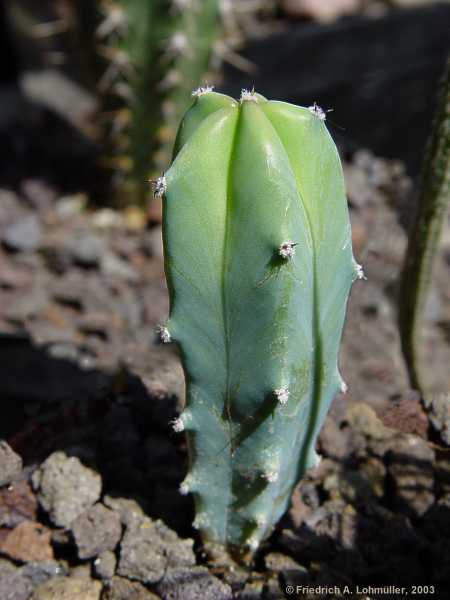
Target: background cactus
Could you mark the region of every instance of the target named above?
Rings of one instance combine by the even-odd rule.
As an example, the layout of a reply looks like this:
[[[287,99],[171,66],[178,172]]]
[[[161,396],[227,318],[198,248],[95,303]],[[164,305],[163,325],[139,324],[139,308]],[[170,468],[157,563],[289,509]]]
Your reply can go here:
[[[444,75],[432,133],[428,145],[423,167],[421,188],[419,194],[417,211],[410,234],[401,281],[399,300],[399,322],[403,352],[407,366],[412,387],[421,391],[425,396],[427,385],[420,367],[421,320],[431,277],[434,257],[450,198],[450,59]]]
[[[112,100],[107,104],[106,119],[114,145],[114,158],[108,162],[117,171],[118,177],[127,180],[132,201],[143,203],[148,193],[148,175],[167,161],[174,138],[177,124],[189,103],[191,90],[206,76],[212,52],[212,46],[218,32],[219,0],[153,0],[149,2],[136,2],[132,0],[104,0],[100,3],[103,19],[97,29],[97,36],[100,43],[99,50],[107,65],[99,84],[100,91]]]
[[[190,471],[180,489],[195,494],[196,524],[207,542],[255,550],[287,508],[293,487],[308,468],[316,464],[315,441],[334,395],[346,387],[338,372],[337,359],[347,299],[353,280],[364,275],[352,256],[351,235],[342,171],[337,150],[324,124],[325,114],[318,106],[303,108],[281,102],[268,101],[258,94],[244,91],[240,101],[202,89],[180,126],[172,167],[157,183],[156,193],[165,196],[163,228],[166,270],[171,300],[170,318],[162,332],[163,341],[175,340],[181,349],[187,384],[187,407],[173,426],[176,431],[186,430],[190,454]]]

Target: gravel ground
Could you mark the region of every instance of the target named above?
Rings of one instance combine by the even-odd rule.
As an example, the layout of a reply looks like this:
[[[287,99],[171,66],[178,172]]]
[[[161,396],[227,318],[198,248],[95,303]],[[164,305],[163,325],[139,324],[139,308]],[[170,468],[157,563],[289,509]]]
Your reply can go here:
[[[449,383],[449,291],[447,286],[450,239],[446,229],[425,319],[424,358],[432,368],[431,424],[418,395],[410,390],[399,350],[395,303],[398,275],[406,243],[405,228],[411,215],[412,187],[400,164],[379,159],[361,151],[345,166],[356,256],[364,266],[367,279],[353,286],[341,355],[341,368],[350,391],[336,398],[320,439],[321,464],[296,487],[291,509],[248,569],[221,557],[208,560],[192,527],[192,500],[179,495],[178,487],[186,471],[186,449],[183,437],[172,433],[169,423],[183,407],[183,377],[175,349],[159,344],[155,329],[167,317],[168,303],[163,271],[159,207],[152,206],[150,218],[133,209],[122,213],[109,210],[87,211],[83,195],[60,198],[38,181],[24,181],[21,196],[6,190],[0,192],[0,342],[4,348],[0,389],[6,419],[0,430],[0,508],[0,600],[119,600],[282,599],[288,586],[327,585],[334,586],[435,585],[435,598],[444,597],[450,583],[450,472],[447,406]],[[382,598],[400,597],[387,592]]]

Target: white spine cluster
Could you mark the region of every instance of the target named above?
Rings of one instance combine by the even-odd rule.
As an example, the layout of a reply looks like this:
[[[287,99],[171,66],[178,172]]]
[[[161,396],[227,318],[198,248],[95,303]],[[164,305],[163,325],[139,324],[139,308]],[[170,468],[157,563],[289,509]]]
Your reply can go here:
[[[167,44],[167,51],[169,55],[176,56],[189,51],[189,41],[187,36],[183,32],[177,31],[172,35]]]
[[[255,518],[255,521],[258,527],[265,527],[267,524],[267,517],[263,514],[257,514]]]
[[[255,551],[258,549],[259,545],[259,541],[254,537],[250,537],[247,541],[247,545],[251,551]]]
[[[258,98],[253,88],[251,91],[250,91],[246,89],[242,89],[240,98],[240,102],[242,103],[246,101],[257,102],[258,102]]]
[[[190,409],[186,409],[178,418],[174,419],[171,423],[174,432],[178,433],[183,432],[186,428],[187,425],[191,419],[191,414],[189,410]]]
[[[290,394],[289,388],[285,387],[281,387],[283,388],[276,389],[275,388],[274,393],[277,399],[280,403],[280,404],[284,405],[288,402]]]
[[[348,386],[346,382],[343,380],[341,380],[340,389],[341,393],[346,394],[348,390]]]
[[[181,12],[184,10],[194,7],[196,3],[196,0],[172,0],[173,2],[174,7],[180,11]]]
[[[172,423],[172,427],[174,432],[179,433],[183,432],[185,429],[185,425],[183,420],[180,416],[179,418],[173,420]]]
[[[127,19],[125,10],[121,7],[116,5],[112,5],[102,11],[105,15],[104,19],[96,30],[96,36],[102,39],[110,35],[115,32],[122,34],[126,33]]]
[[[278,252],[281,257],[285,259],[289,259],[293,257],[294,256],[296,251],[295,248],[297,244],[290,240],[283,242],[279,247]]]
[[[312,106],[308,107],[308,110],[317,118],[322,121],[326,121],[326,113],[315,101]]]
[[[262,474],[262,476],[267,482],[272,483],[276,482],[278,479],[278,472],[274,470],[270,470]]]
[[[167,186],[166,177],[163,175],[154,180],[152,180],[153,189],[155,198],[161,198],[165,193],[167,189]]]
[[[185,481],[184,481],[180,484],[179,489],[179,491],[181,495],[185,496],[189,494],[190,490],[188,483]]]
[[[197,89],[193,90],[191,96],[194,97],[199,97],[206,94],[210,93],[214,91],[214,86],[209,86],[207,85],[203,87],[198,87]]]
[[[194,522],[192,524],[193,528],[197,530],[207,527],[209,525],[209,521],[208,517],[205,513],[201,513],[196,515]]]
[[[367,279],[364,272],[362,265],[359,264],[355,262],[354,264],[355,266],[355,271],[357,279],[364,280],[366,280]]]
[[[169,343],[173,340],[172,339],[171,335],[167,327],[163,326],[159,326],[157,329],[160,339],[162,343]]]

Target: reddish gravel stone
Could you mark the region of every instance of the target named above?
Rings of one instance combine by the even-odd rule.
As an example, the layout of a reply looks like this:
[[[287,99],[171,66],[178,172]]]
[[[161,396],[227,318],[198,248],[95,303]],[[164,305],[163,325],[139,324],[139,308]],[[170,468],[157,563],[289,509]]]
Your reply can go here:
[[[34,521],[37,515],[38,503],[36,498],[32,491],[30,486],[26,480],[20,480],[9,487],[0,490],[0,526],[5,526],[11,528],[26,520]]]
[[[0,543],[0,552],[14,560],[23,562],[34,561],[44,561],[53,560],[53,550],[50,543],[51,539],[51,531],[39,523],[30,521],[24,521],[12,530]]]

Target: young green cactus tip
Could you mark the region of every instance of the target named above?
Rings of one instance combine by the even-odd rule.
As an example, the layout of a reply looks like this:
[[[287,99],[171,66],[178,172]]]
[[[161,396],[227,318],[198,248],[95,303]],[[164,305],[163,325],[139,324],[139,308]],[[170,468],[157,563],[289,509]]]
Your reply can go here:
[[[206,544],[221,544],[229,548],[257,550],[288,506],[293,488],[308,468],[315,466],[319,459],[314,446],[333,397],[348,388],[339,373],[337,359],[348,295],[353,281],[365,276],[352,254],[351,233],[342,170],[337,150],[324,124],[326,113],[315,104],[309,108],[267,100],[255,91],[243,90],[240,101],[201,87],[179,128],[172,165],[155,188],[163,198],[163,231],[165,266],[170,296],[170,329],[180,349],[186,378],[186,409],[171,425],[176,432],[186,432],[191,469],[180,487],[181,494],[193,493],[196,509],[195,527],[199,528]]]

